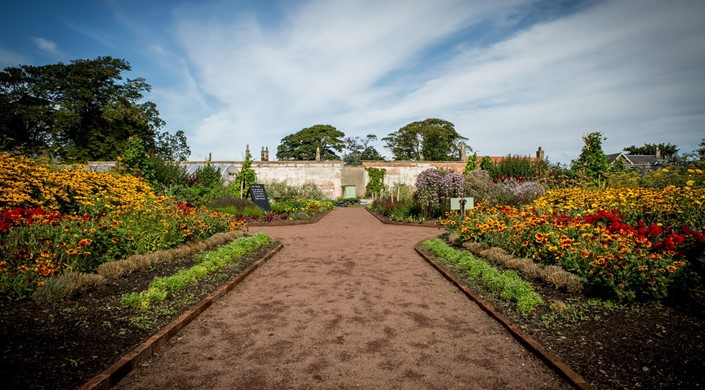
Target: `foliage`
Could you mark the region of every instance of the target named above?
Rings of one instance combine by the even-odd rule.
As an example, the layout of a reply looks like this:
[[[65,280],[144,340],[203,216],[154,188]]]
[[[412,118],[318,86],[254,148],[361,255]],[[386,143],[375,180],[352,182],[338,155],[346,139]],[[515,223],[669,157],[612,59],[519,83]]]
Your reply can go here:
[[[164,132],[158,133],[156,139],[156,149],[154,155],[163,160],[172,162],[177,161],[187,161],[187,160],[191,153],[190,149],[188,145],[186,136],[183,130],[179,130],[174,134]]]
[[[665,188],[669,186],[696,188],[705,188],[705,162],[699,162],[686,165],[670,165],[658,171],[650,171],[640,172],[633,170],[609,173],[606,177],[608,186],[612,187],[633,188],[643,187],[648,188]]]
[[[650,144],[648,143],[642,146],[638,147],[633,145],[625,148],[623,150],[628,153],[634,155],[656,155],[657,148],[660,153],[662,158],[666,159],[670,159],[674,157],[678,154],[678,150],[677,146],[669,143]]]
[[[345,148],[348,152],[343,155],[343,161],[349,165],[361,165],[363,160],[384,160],[384,158],[370,143],[377,140],[376,136],[372,134],[368,134],[365,139],[358,137],[351,137],[345,138]]]
[[[140,138],[134,137],[130,137],[127,141],[127,145],[122,155],[118,157],[118,169],[134,176],[144,178],[148,183],[153,184],[155,179],[155,173],[149,157],[144,147],[144,143]]]
[[[475,170],[479,169],[479,163],[477,158],[477,154],[476,151],[473,155],[469,157],[463,172],[463,174],[467,175],[468,174]]]
[[[705,161],[705,138],[703,138],[699,144],[699,148],[694,152],[696,152],[698,156],[700,161]]]
[[[492,160],[489,156],[485,156],[481,159],[480,164],[480,169],[481,169],[488,172],[494,169],[494,164]]]
[[[282,160],[315,160],[316,156],[316,149],[320,147],[320,154],[321,160],[340,160],[336,152],[342,152],[344,145],[343,138],[345,134],[330,125],[324,125],[318,124],[289,135],[283,138],[277,149],[277,159]]]
[[[599,132],[593,132],[582,137],[585,144],[577,160],[572,161],[571,168],[577,172],[593,180],[599,180],[607,170],[608,164],[606,156],[602,149],[602,141],[607,139]]]
[[[122,80],[122,73],[132,70],[125,60],[108,57],[100,57],[91,60],[75,60],[68,64],[61,63],[41,66],[24,65],[6,68],[0,73],[0,132],[2,139],[0,146],[6,150],[14,150],[20,148],[33,155],[44,155],[66,161],[83,162],[90,160],[115,160],[129,137],[136,136],[144,142],[146,150],[151,153],[157,148],[155,139],[164,124],[154,103],[143,100],[143,94],[152,88],[141,78]]]
[[[525,179],[532,179],[540,177],[542,173],[547,170],[547,162],[542,160],[535,160],[527,156],[509,155],[496,162],[484,165],[486,169],[492,178],[496,179],[498,178],[511,177]]]
[[[518,209],[514,207],[481,205],[472,210],[466,218],[451,217],[443,221],[447,229],[458,234],[461,241],[476,241],[503,248],[518,256],[531,258],[544,264],[556,264],[586,279],[588,284],[602,293],[613,295],[623,300],[644,299],[661,299],[667,296],[672,285],[684,282],[686,266],[696,267],[705,247],[705,216],[701,206],[705,199],[705,191],[688,188],[668,187],[662,190],[636,189],[608,189],[604,190],[572,189],[552,190],[534,202],[531,208]]]
[[[434,255],[444,259],[458,268],[469,277],[478,281],[488,289],[499,294],[500,298],[515,303],[520,313],[528,314],[534,311],[536,307],[545,303],[540,295],[535,292],[529,283],[521,279],[515,271],[500,271],[489,264],[475,257],[467,251],[463,251],[450,247],[442,239],[434,238],[423,242],[421,247]]]
[[[234,182],[236,186],[239,186],[238,195],[240,197],[244,197],[248,192],[250,184],[256,184],[256,172],[251,168],[252,162],[252,158],[248,152],[242,165],[241,169],[236,176]]]
[[[367,167],[365,169],[368,175],[368,182],[366,186],[366,191],[365,196],[369,198],[374,197],[380,197],[386,188],[384,184],[384,177],[386,173],[386,169],[380,168]]]
[[[458,134],[451,122],[435,118],[428,119],[411,123],[390,134],[382,139],[393,155],[395,160],[420,160],[441,161],[456,160],[458,151],[463,140],[468,139]]]
[[[267,184],[266,188],[269,198],[276,201],[305,200],[309,199],[321,201],[328,200],[328,198],[324,192],[313,182],[309,182],[299,185],[290,185],[286,180],[282,181],[273,180],[273,181]]]

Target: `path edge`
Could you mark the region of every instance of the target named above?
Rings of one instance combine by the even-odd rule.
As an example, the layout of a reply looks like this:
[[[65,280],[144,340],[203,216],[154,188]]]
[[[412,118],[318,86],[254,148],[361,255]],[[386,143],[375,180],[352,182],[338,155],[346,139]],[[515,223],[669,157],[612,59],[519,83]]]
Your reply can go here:
[[[95,376],[81,386],[78,390],[101,390],[108,389],[117,384],[128,374],[150,358],[173,337],[198,316],[214,302],[226,295],[238,284],[262,264],[283,248],[283,244],[279,244],[257,260],[240,273],[234,276],[215,291],[190,308],[185,312],[134,349],[121,357],[113,364],[101,373]]]
[[[464,293],[467,297],[475,302],[481,309],[487,313],[504,327],[516,340],[577,389],[591,390],[595,388],[578,374],[554,355],[548,351],[533,338],[516,326],[511,321],[495,310],[493,306],[472,291],[466,283],[458,279],[439,264],[424,250],[421,247],[422,241],[416,245],[414,249],[431,265],[448,280]]]

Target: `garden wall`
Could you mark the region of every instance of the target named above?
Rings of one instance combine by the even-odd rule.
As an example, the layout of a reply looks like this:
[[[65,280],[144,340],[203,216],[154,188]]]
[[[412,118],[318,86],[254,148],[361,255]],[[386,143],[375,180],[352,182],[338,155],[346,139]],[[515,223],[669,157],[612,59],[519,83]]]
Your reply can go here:
[[[274,180],[281,181],[286,180],[288,184],[299,185],[308,182],[315,182],[324,193],[333,199],[343,197],[343,186],[355,185],[358,198],[364,196],[366,186],[369,180],[368,173],[363,169],[371,167],[386,169],[384,184],[391,187],[396,183],[403,183],[414,187],[418,175],[425,170],[432,168],[448,170],[455,172],[462,172],[466,163],[461,161],[453,162],[419,161],[363,161],[363,167],[345,166],[342,161],[252,161],[252,167],[257,175],[258,182],[267,183]],[[242,162],[234,161],[210,161],[211,166],[220,169],[224,183],[230,183],[235,177],[242,167]],[[99,171],[106,171],[114,168],[116,163],[112,161],[88,162],[89,169]],[[186,167],[188,173],[193,173],[206,162],[183,162],[182,165]]]

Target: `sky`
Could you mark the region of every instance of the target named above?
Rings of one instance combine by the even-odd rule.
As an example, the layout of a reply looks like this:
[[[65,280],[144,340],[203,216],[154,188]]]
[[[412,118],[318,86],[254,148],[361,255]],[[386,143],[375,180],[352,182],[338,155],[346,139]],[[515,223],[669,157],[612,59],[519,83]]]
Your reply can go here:
[[[478,155],[533,155],[540,145],[551,162],[568,163],[579,156],[586,133],[601,131],[605,153],[616,153],[629,146],[663,142],[677,145],[681,153],[693,151],[705,136],[705,3],[701,0],[476,0],[242,0],[65,0],[26,0],[6,4],[0,17],[0,68],[22,65],[41,65],[107,56],[126,59],[133,69],[126,77],[143,77],[153,88],[144,98],[156,103],[167,132],[186,131],[193,162],[211,155],[214,160],[242,160],[248,144],[256,161],[266,145],[273,160],[283,137],[316,124],[331,124],[351,138],[375,134],[380,140],[374,144],[384,156],[392,156],[380,139],[412,122],[434,117],[450,121]]]

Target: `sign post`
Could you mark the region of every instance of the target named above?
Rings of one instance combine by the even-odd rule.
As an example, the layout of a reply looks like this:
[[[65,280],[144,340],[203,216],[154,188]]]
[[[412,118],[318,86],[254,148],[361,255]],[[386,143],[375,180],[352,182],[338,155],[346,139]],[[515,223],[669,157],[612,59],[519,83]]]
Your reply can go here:
[[[271,208],[268,199],[264,184],[250,184],[248,190],[248,196],[251,197],[253,203],[262,209],[266,211],[271,211]]]
[[[463,215],[465,214],[466,210],[474,208],[474,197],[466,197],[464,198],[450,198],[450,210],[459,210],[460,214]]]

